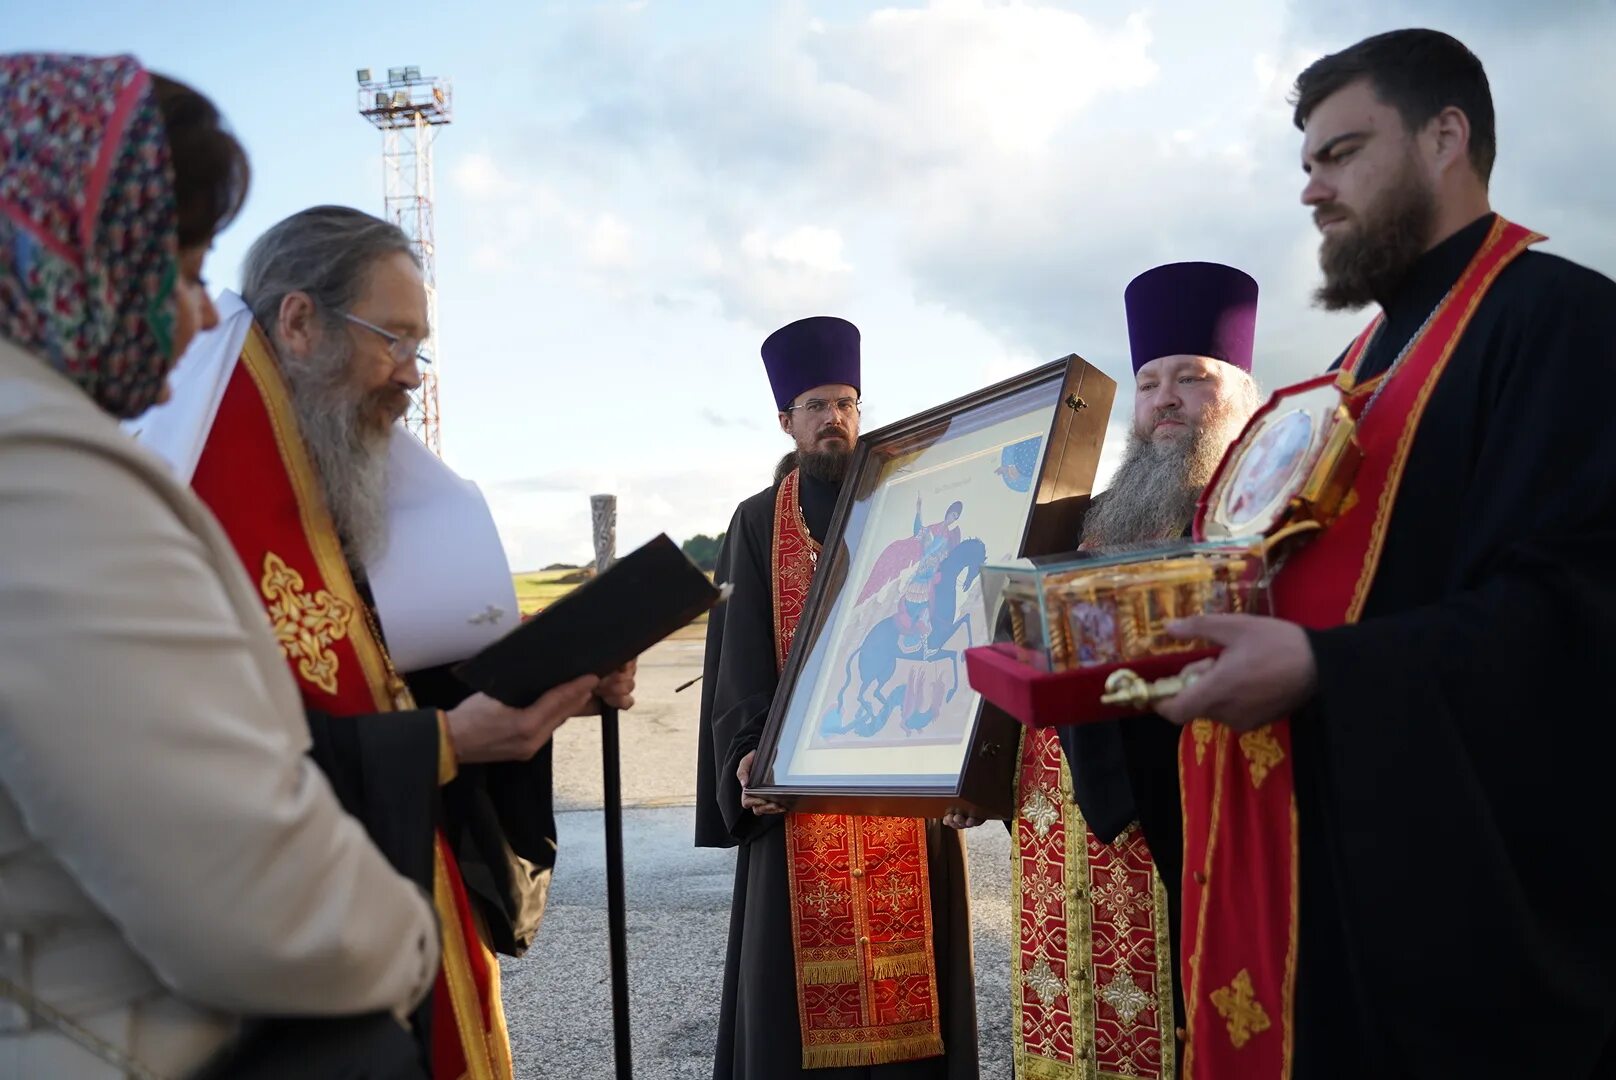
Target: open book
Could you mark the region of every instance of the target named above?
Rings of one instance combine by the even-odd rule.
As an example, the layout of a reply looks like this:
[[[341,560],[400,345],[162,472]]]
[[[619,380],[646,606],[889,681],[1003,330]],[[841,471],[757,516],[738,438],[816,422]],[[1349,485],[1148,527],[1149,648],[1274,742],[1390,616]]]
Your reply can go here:
[[[611,565],[606,571],[580,586],[456,668],[455,675],[467,685],[513,707],[527,707],[549,689],[585,674],[607,675],[717,605],[727,594],[727,586],[720,590],[664,533]]]

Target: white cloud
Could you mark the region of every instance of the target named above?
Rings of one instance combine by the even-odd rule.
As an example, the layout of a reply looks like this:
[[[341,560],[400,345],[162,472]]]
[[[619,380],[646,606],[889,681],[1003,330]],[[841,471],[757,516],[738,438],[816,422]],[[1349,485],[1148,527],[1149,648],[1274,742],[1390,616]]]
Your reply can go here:
[[[830,71],[871,94],[891,129],[920,133],[936,147],[969,152],[984,142],[1000,151],[1026,153],[1041,150],[1060,129],[1108,93],[1145,86],[1159,69],[1148,53],[1151,37],[1144,15],[1132,15],[1116,30],[1099,27],[1081,15],[1046,4],[1008,0],[939,0],[924,8],[894,8],[875,11],[861,24],[833,37],[816,55],[825,64],[834,48],[843,60]]]
[[[631,266],[634,261],[634,249],[633,234],[629,226],[615,215],[608,212],[596,214],[593,220],[583,231],[582,253],[588,265],[603,269],[620,269]]]
[[[1550,228],[1584,213],[1610,220],[1602,175],[1554,122],[1571,100],[1615,120],[1616,106],[1598,83],[1613,31],[1570,1],[1548,5],[1541,20],[1439,0],[1396,6],[1377,0],[1343,23],[1309,0],[1238,0],[1214,9],[1180,6],[1152,17],[1098,0],[1078,12],[1029,0],[935,0],[835,19],[788,4],[763,26],[732,36],[719,27],[659,41],[647,27],[614,20],[564,37],[553,75],[585,96],[563,128],[545,133],[544,185],[562,205],[539,214],[569,222],[584,265],[637,270],[638,282],[614,275],[610,286],[636,295],[684,298],[705,291],[729,317],[758,325],[864,294],[874,275],[906,274],[915,300],[966,315],[1021,350],[1119,354],[1121,289],[1136,271],[1172,258],[1219,258],[1251,269],[1265,288],[1259,345],[1311,336],[1313,352],[1342,336],[1351,320],[1324,318],[1306,307],[1314,269],[1294,257],[1314,240],[1297,200],[1296,139],[1285,94],[1305,63],[1388,20],[1439,19],[1471,43],[1492,68],[1503,133],[1499,188],[1532,196],[1516,213]],[[655,176],[658,206],[626,213],[598,183],[601,176]],[[512,186],[490,160],[463,165],[465,191],[507,196]],[[532,242],[516,222],[501,221],[489,245]],[[1315,364],[1306,349],[1277,361],[1285,373]]]
[[[799,225],[777,232],[761,227],[748,229],[727,250],[716,244],[708,246],[706,283],[715,291],[728,315],[759,324],[779,323],[807,311],[823,311],[839,306],[849,291],[853,267],[843,258],[843,238],[837,230],[814,225]]]
[[[489,200],[510,198],[519,193],[522,185],[507,174],[490,154],[473,152],[460,155],[451,172],[452,183],[459,192],[477,199]]]
[[[598,271],[619,270],[633,266],[637,256],[634,229],[616,213],[582,206],[549,182],[518,177],[491,155],[474,151],[461,157],[449,175],[456,193],[468,198],[476,208],[472,216],[474,261],[480,268],[505,272],[519,266],[521,253],[535,244],[561,247],[582,269]]]
[[[783,265],[824,274],[848,273],[852,268],[842,259],[843,239],[837,230],[811,225],[803,225],[794,228],[777,237],[772,237],[766,230],[752,229],[741,238],[740,252],[753,262]]]
[[[1259,53],[1253,57],[1252,66],[1257,88],[1265,93],[1274,83],[1279,74],[1279,67],[1274,58],[1266,53]]]
[[[1082,4],[1082,13],[1030,0],[938,0],[846,16],[788,3],[759,25],[698,27],[658,40],[644,11],[634,21],[584,19],[542,67],[547,87],[571,95],[565,118],[528,137],[544,153],[522,163],[492,154],[463,161],[453,174],[458,192],[478,200],[477,258],[529,279],[570,274],[611,297],[622,320],[677,312],[730,323],[736,340],[806,313],[845,311],[865,328],[870,382],[883,381],[884,420],[1075,350],[1122,383],[1101,473],[1115,464],[1131,398],[1122,292],[1131,276],[1161,261],[1202,258],[1236,263],[1260,280],[1257,375],[1270,388],[1323,368],[1363,318],[1325,315],[1310,307],[1317,239],[1298,201],[1301,179],[1287,93],[1296,73],[1324,52],[1399,21],[1442,25],[1468,42],[1487,63],[1499,104],[1500,156],[1493,189],[1500,210],[1555,236],[1554,248],[1609,272],[1616,264],[1616,212],[1606,194],[1612,151],[1582,135],[1616,125],[1616,102],[1600,83],[1616,40],[1616,24],[1550,4],[1541,20],[1446,0],[1377,0],[1346,23],[1312,0],[1235,0],[1220,6],[1178,5],[1147,18],[1110,0]],[[762,485],[771,461],[762,456],[730,477],[699,466],[675,475],[662,459],[609,477],[646,517],[687,533],[721,527],[736,499]],[[542,545],[587,545],[586,488],[563,494],[505,492],[506,515]],[[755,344],[726,340],[694,377],[713,416],[740,415],[748,401],[723,396],[738,374],[755,379]],[[878,374],[875,356],[926,359],[901,377]],[[563,499],[543,513],[518,508]]]
[[[1102,22],[1051,4],[1009,0],[939,0],[920,8],[884,8],[837,22],[803,17],[792,5],[776,16],[766,32],[741,41],[716,32],[669,47],[648,36],[628,35],[616,21],[569,37],[553,61],[588,78],[585,111],[559,134],[610,154],[626,150],[660,166],[696,170],[703,182],[694,194],[723,201],[740,189],[762,193],[814,184],[841,206],[880,198],[935,167],[987,154],[1032,155],[1107,101],[1157,81],[1160,69],[1151,54],[1153,34],[1143,14]],[[599,168],[601,154],[577,156],[579,167]]]
[[[738,502],[765,486],[773,460],[762,460],[726,469],[702,468],[675,470],[655,467],[636,474],[618,470],[565,470],[485,487],[485,493],[513,570],[520,572],[558,561],[579,562],[592,557],[589,494],[612,492],[618,497],[618,554],[624,554],[663,531],[678,544],[698,533],[712,534],[725,529]]]
[[[1066,144],[1109,102],[1158,80],[1150,22],[1138,13],[1102,21],[1051,4],[1012,0],[936,0],[922,8],[881,8],[851,19],[807,18],[788,6],[756,40],[736,41],[715,32],[667,46],[611,21],[569,37],[554,62],[592,75],[583,114],[546,138],[545,182],[568,188],[581,206],[601,175],[654,171],[663,187],[658,199],[702,256],[694,281],[689,260],[645,258],[636,284],[613,277],[611,288],[651,297],[690,296],[692,286],[710,294],[725,315],[759,326],[848,301],[874,267],[853,265],[844,237],[875,231],[889,249],[896,238],[913,262],[951,232],[971,229],[959,214],[979,208],[953,194],[1005,179],[1008,200],[1024,178],[1063,167],[1053,148]],[[480,190],[503,190],[479,175]]]
[[[505,273],[514,270],[517,264],[508,246],[501,243],[484,241],[476,243],[472,251],[472,264],[479,269],[494,273]]]

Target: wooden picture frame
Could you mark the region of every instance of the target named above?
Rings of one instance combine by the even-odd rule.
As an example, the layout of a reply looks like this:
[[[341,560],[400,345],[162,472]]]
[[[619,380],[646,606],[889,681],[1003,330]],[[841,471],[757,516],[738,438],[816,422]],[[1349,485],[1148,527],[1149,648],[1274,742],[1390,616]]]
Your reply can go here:
[[[981,818],[1011,817],[1020,724],[983,700],[966,682],[963,649],[992,640],[981,598],[980,566],[997,559],[1061,551],[1074,546],[1089,499],[1117,386],[1111,378],[1074,354],[860,437],[840,494],[815,577],[761,739],[749,791],[797,811],[935,817],[953,809]]]

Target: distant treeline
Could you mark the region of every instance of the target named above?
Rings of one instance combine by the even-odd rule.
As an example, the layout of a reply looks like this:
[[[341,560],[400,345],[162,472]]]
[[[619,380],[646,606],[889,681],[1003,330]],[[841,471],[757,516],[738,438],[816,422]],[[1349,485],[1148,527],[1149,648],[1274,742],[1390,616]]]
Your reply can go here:
[[[711,573],[716,567],[716,559],[724,538],[724,532],[715,535],[697,534],[684,542],[680,549],[701,569]],[[580,571],[575,581],[572,576],[556,580],[559,583],[579,583],[593,576],[593,568],[570,563],[557,562],[542,567],[539,572]]]
[[[724,538],[724,533],[720,532],[717,536],[709,536],[705,534],[698,534],[685,541],[682,547],[683,552],[702,570],[710,572],[715,570],[717,557]]]

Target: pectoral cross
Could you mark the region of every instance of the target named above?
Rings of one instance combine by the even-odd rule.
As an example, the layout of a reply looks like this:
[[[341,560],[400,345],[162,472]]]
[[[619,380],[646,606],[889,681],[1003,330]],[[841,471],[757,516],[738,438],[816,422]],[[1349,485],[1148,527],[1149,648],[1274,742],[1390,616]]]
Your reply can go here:
[[[486,623],[498,623],[505,613],[503,609],[490,605],[482,612],[468,618],[468,623],[475,625]]]

